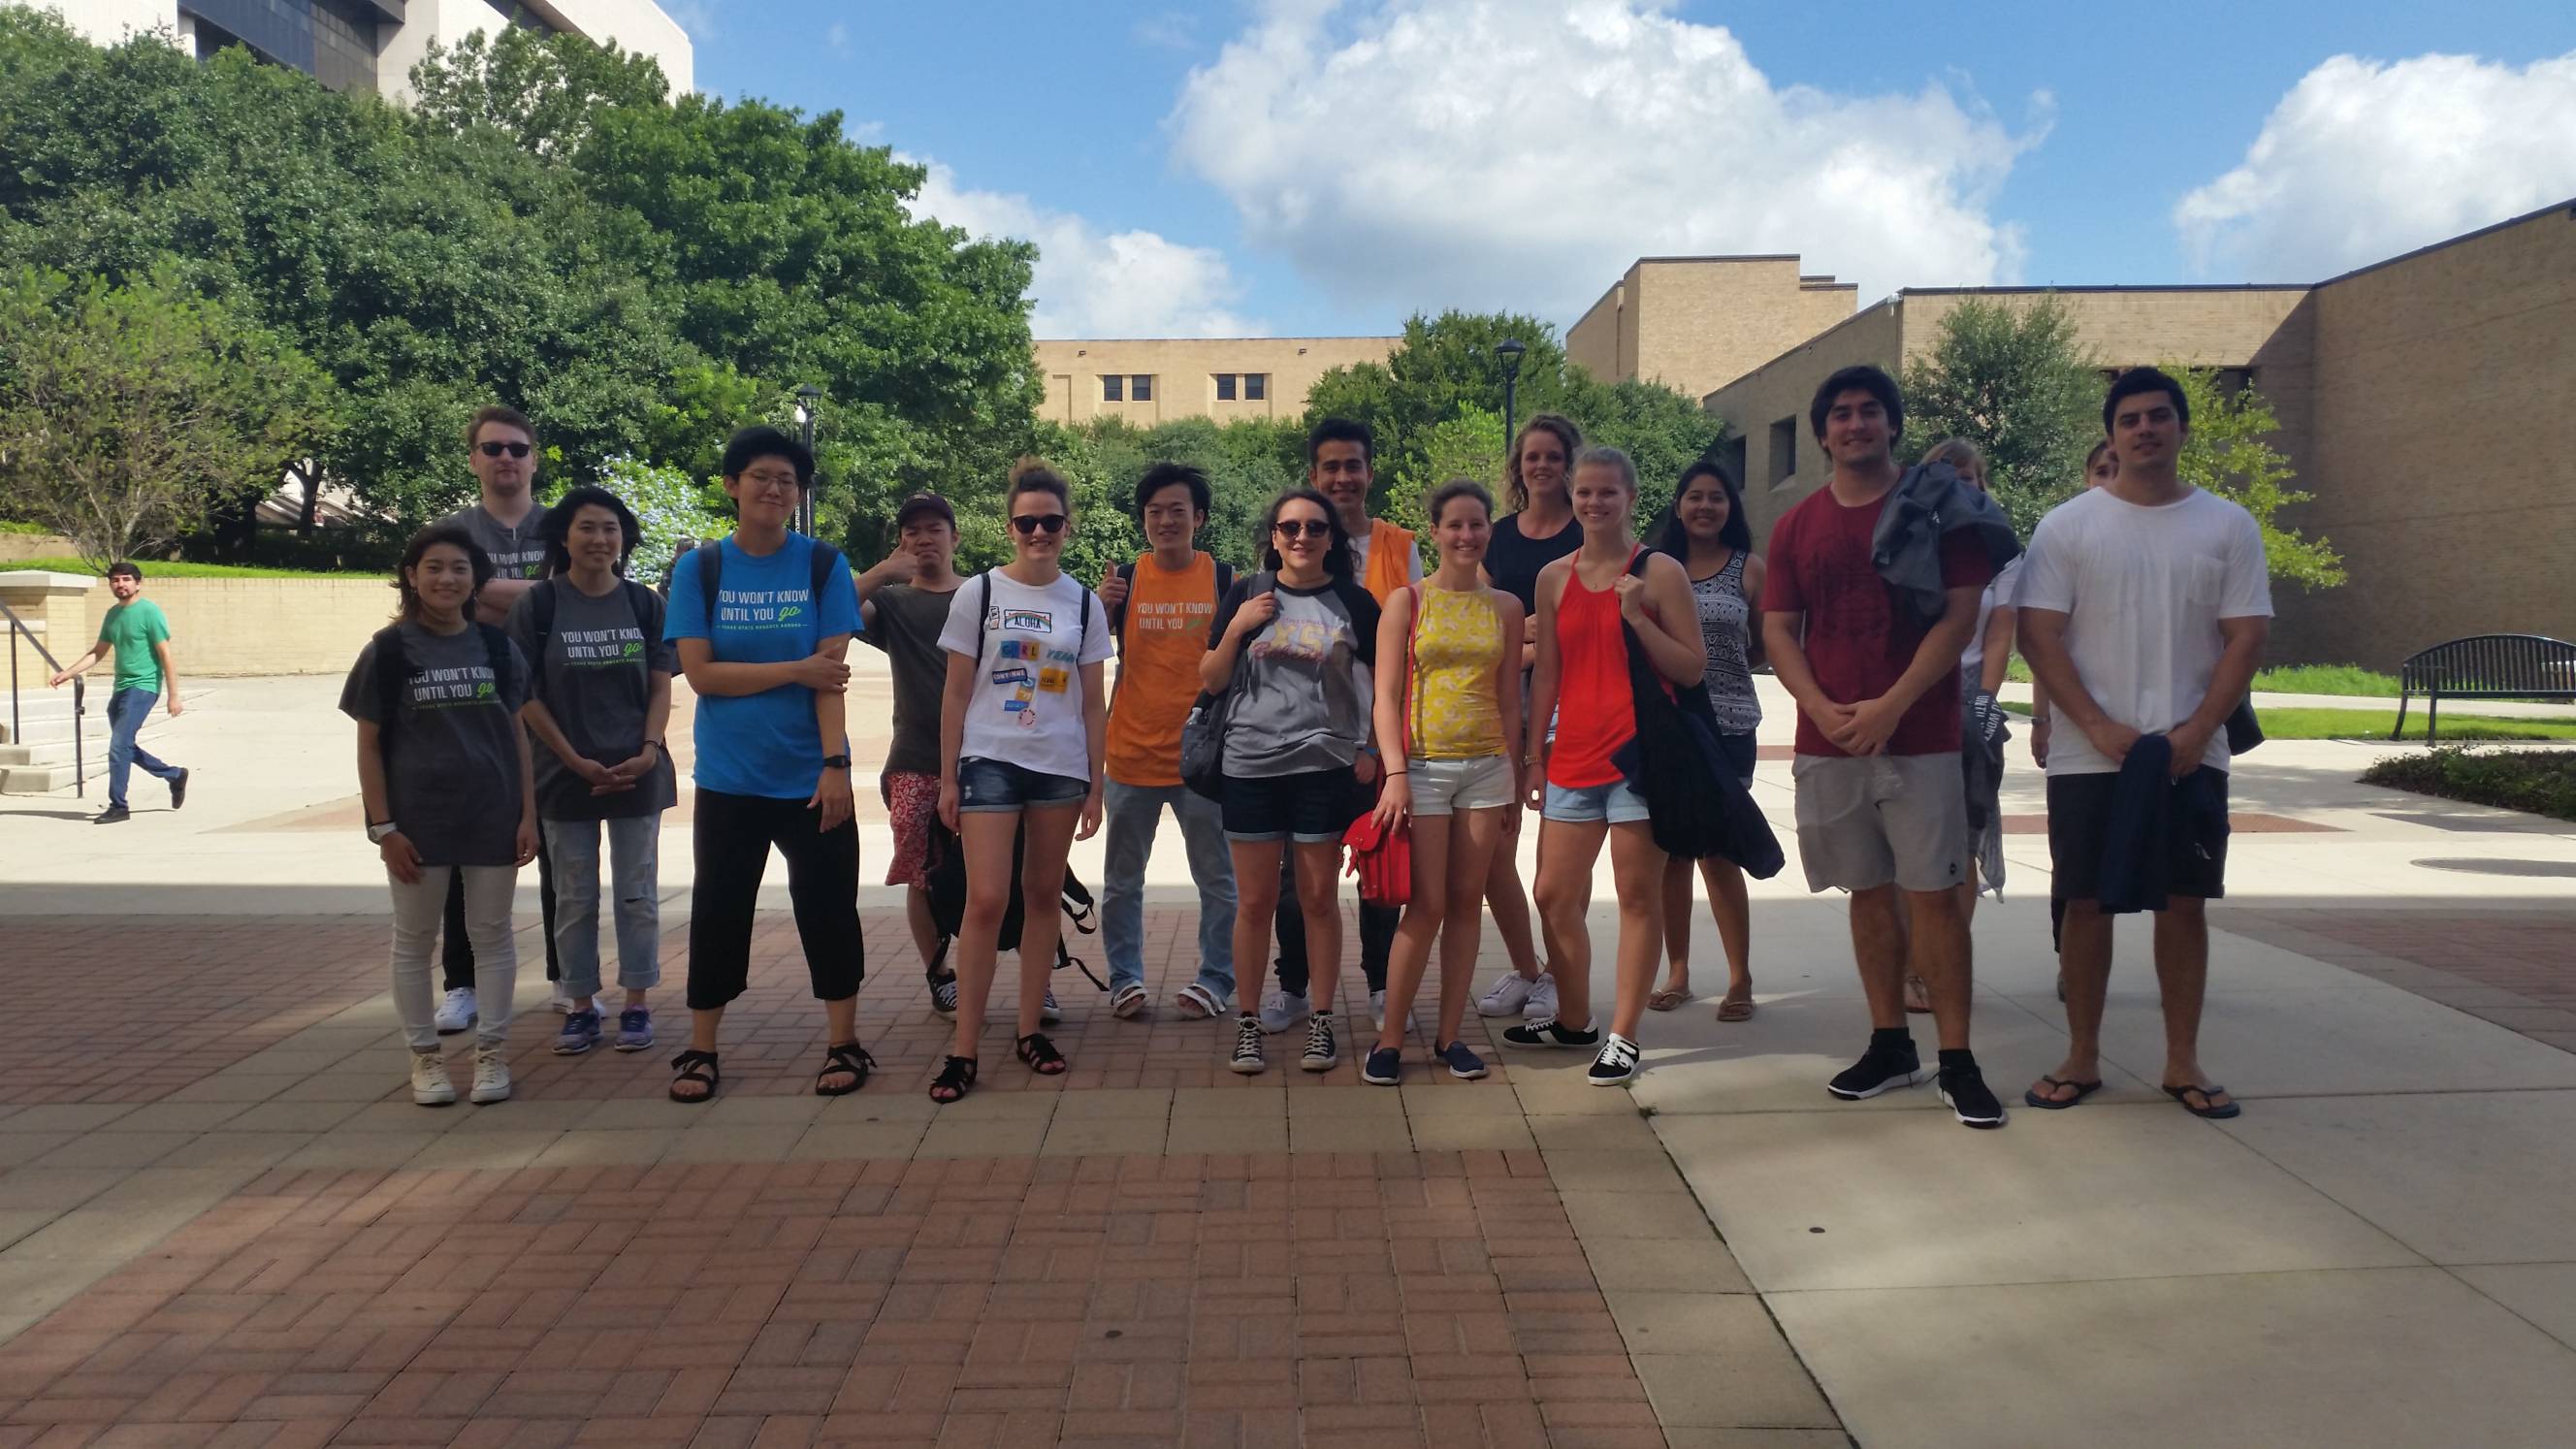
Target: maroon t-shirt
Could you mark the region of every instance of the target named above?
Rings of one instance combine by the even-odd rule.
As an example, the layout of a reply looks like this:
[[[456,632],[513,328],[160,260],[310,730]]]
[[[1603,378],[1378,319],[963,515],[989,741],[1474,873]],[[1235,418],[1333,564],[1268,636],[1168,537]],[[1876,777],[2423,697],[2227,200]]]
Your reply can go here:
[[[1933,623],[1919,617],[1900,592],[1877,576],[1870,547],[1884,499],[1855,508],[1838,504],[1828,487],[1819,489],[1790,510],[1776,525],[1765,559],[1767,574],[1761,608],[1767,613],[1805,613],[1804,654],[1825,696],[1849,705],[1882,696],[1905,674]],[[1886,745],[1891,755],[1953,754],[1962,748],[1961,710],[1956,669],[1946,670],[1905,714]],[[1994,572],[1973,530],[1949,533],[1942,546],[1942,575],[1945,588],[1982,587]],[[1798,717],[1795,751],[1802,755],[1845,757],[1802,710]]]

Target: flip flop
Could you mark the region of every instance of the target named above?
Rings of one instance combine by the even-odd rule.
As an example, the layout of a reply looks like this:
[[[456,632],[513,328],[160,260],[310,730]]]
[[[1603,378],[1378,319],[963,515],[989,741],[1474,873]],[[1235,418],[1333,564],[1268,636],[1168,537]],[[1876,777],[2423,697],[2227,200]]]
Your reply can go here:
[[[1721,1000],[1716,1010],[1716,1020],[1722,1023],[1739,1023],[1752,1019],[1757,1009],[1757,1003],[1750,998],[1738,998],[1730,997]]]
[[[2025,1104],[2031,1107],[2046,1110],[2060,1110],[2076,1106],[2087,1097],[2102,1088],[2104,1084],[2101,1080],[2086,1082],[2067,1081],[2044,1075],[2040,1080],[2040,1084],[2053,1088],[2074,1088],[2075,1096],[2061,1100],[2041,1095],[2038,1086],[2025,1091]]]
[[[1688,998],[1688,992],[1681,990],[1658,990],[1650,994],[1647,1005],[1652,1011],[1667,1012],[1675,1009]]]
[[[2214,1085],[2163,1086],[2162,1090],[2195,1116],[2209,1120],[2225,1120],[2237,1117],[2241,1112],[2241,1104],[2231,1100],[2225,1104],[2194,1107],[2188,1099],[2188,1094],[2199,1092],[2205,1103],[2226,1092],[2224,1086]]]

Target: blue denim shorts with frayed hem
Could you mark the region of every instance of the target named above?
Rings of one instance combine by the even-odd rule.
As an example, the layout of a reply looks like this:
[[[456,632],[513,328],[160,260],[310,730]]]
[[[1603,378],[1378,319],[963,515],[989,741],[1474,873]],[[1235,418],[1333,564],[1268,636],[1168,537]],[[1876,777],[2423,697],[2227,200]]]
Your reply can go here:
[[[966,758],[959,761],[959,809],[961,813],[989,813],[1077,805],[1090,793],[1089,781],[1031,770],[1009,762],[978,758]]]
[[[1569,788],[1550,783],[1546,786],[1541,813],[1544,820],[1565,823],[1607,823],[1613,825],[1647,822],[1650,817],[1646,800],[1631,786],[1623,780],[1600,786]]]

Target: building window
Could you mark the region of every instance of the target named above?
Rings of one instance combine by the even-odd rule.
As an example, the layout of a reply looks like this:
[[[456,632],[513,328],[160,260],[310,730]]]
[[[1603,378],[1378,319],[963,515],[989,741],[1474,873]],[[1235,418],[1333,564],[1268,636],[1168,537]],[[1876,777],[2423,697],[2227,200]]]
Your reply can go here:
[[[1125,378],[1121,375],[1105,374],[1100,377],[1103,400],[1109,402],[1122,402]]]
[[[1261,401],[1266,399],[1267,374],[1243,374],[1242,378],[1243,398],[1250,401]]]
[[[1237,374],[1215,374],[1215,397],[1222,401],[1231,401],[1237,399]]]
[[[1767,480],[1771,486],[1778,486],[1789,480],[1796,472],[1796,453],[1799,419],[1793,415],[1776,421],[1770,425]]]
[[[1141,402],[1151,401],[1153,397],[1153,376],[1140,374],[1131,376],[1130,396],[1132,401]]]

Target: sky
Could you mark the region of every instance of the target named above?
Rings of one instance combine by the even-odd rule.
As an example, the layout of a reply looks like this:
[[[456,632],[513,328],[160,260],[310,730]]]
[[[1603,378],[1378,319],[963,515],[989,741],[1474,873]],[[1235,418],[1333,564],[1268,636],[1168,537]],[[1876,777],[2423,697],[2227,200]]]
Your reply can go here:
[[[849,134],[930,168],[915,214],[1039,243],[1032,328],[1040,338],[1391,334],[1414,312],[1511,309],[1568,327],[1638,256],[1793,252],[1874,300],[1905,286],[2309,282],[2576,196],[2576,5],[2563,0],[2248,0],[2134,5],[1715,4],[1713,0],[1205,0],[1195,5],[945,0],[661,0],[692,36],[700,89],[843,116]]]

